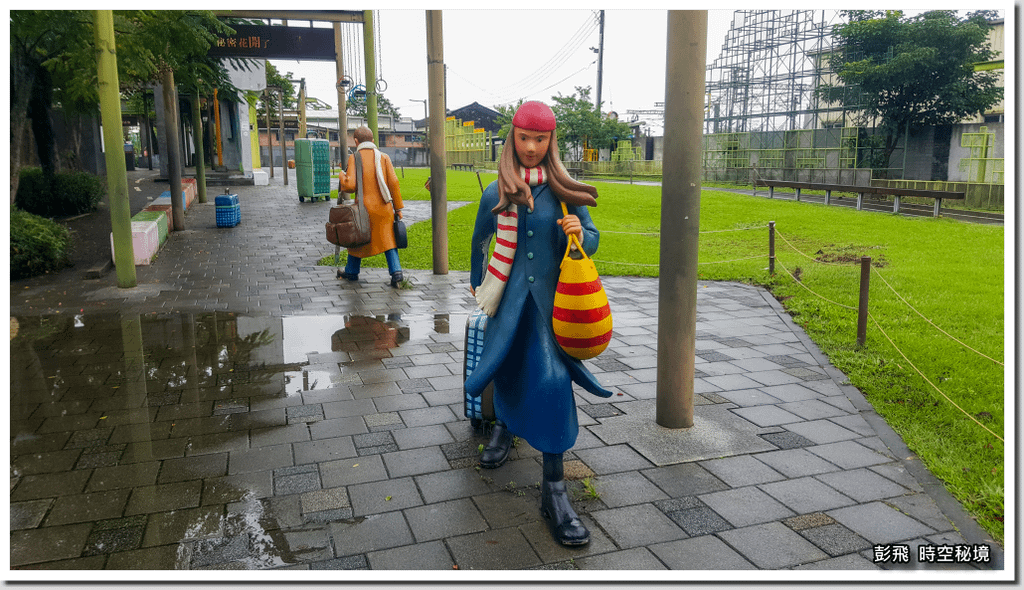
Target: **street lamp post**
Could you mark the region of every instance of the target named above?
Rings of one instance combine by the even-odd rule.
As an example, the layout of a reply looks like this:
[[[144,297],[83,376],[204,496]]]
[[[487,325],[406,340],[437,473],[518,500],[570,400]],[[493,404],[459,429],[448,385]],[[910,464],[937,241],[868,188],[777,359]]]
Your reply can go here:
[[[427,99],[409,99],[410,101],[417,102],[422,102],[424,106],[424,125],[425,133],[429,132],[429,116],[428,112]],[[430,153],[427,149],[427,160],[428,167],[430,164]]]

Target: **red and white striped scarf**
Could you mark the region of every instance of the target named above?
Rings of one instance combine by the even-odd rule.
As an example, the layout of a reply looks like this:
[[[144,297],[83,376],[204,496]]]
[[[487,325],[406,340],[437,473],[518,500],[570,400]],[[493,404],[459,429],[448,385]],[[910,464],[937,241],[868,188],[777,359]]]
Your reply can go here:
[[[500,303],[514,259],[517,243],[518,214],[517,207],[514,203],[497,215],[497,227],[495,247],[482,283],[476,290],[476,297],[479,308],[489,316],[494,316]],[[532,168],[520,168],[520,176],[531,188],[547,182],[547,173],[545,167],[540,166]]]

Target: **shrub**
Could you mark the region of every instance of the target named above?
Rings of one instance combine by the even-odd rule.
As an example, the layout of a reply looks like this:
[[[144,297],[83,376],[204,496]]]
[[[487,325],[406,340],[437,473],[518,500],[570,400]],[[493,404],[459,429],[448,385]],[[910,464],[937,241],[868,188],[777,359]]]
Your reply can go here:
[[[12,205],[10,213],[10,271],[12,280],[26,278],[58,270],[70,264],[70,250],[71,242],[70,233],[67,228],[50,220],[18,209]]]
[[[14,204],[24,211],[46,217],[63,217],[77,215],[94,210],[106,191],[103,181],[99,178],[86,172],[70,172],[56,174],[53,190],[48,185],[41,169],[36,167],[28,167],[20,170],[19,185]]]

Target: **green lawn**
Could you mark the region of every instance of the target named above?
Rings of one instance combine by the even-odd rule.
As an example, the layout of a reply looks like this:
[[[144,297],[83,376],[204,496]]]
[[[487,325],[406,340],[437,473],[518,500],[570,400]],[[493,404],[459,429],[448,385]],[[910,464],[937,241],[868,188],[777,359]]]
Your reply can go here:
[[[996,539],[1003,541],[1004,463],[1004,374],[1003,359],[1004,335],[1004,228],[929,218],[913,218],[704,190],[700,206],[699,279],[737,281],[766,286],[830,359],[866,397],[928,467]],[[600,248],[594,258],[602,275],[657,276],[660,187],[596,182],[600,196],[591,216],[602,233]],[[478,207],[474,203],[451,212],[448,219],[450,270],[469,270],[468,240]],[[858,348],[855,341],[860,257],[872,257],[869,326],[866,347]],[[401,253],[403,268],[432,268],[430,224],[421,222],[409,228],[410,247]],[[448,200],[477,202],[481,192],[475,173],[448,171]],[[429,172],[425,169],[404,169],[403,199],[430,199],[423,185]],[[768,275],[768,221],[776,222],[776,276]],[[365,260],[363,265],[384,267],[383,255]],[[496,175],[480,173],[485,187]],[[332,265],[333,255],[320,262]],[[964,344],[937,330],[933,324]]]

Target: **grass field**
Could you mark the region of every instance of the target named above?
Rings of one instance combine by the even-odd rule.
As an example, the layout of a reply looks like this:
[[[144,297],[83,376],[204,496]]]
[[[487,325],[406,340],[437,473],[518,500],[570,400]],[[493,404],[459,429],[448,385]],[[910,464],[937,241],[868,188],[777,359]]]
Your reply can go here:
[[[836,366],[846,375],[937,477],[995,539],[1003,540],[1004,488],[1004,228],[929,218],[913,218],[704,190],[700,204],[699,279],[737,281],[766,286]],[[658,276],[661,187],[595,182],[601,196],[591,214],[601,233],[600,250],[593,256],[602,275]],[[469,270],[469,239],[477,210],[476,203],[451,211],[448,220],[450,270]],[[860,256],[871,256],[870,319],[865,347],[855,346]],[[409,228],[410,247],[401,254],[403,268],[432,268],[430,224],[422,222]],[[477,202],[481,192],[475,173],[448,171],[448,200]],[[430,199],[423,186],[428,170],[406,169],[401,179],[403,199]],[[768,274],[768,221],[776,222],[776,275]],[[383,255],[364,260],[366,266],[384,267]],[[496,175],[480,174],[485,187]],[[333,255],[320,262],[333,264]]]

